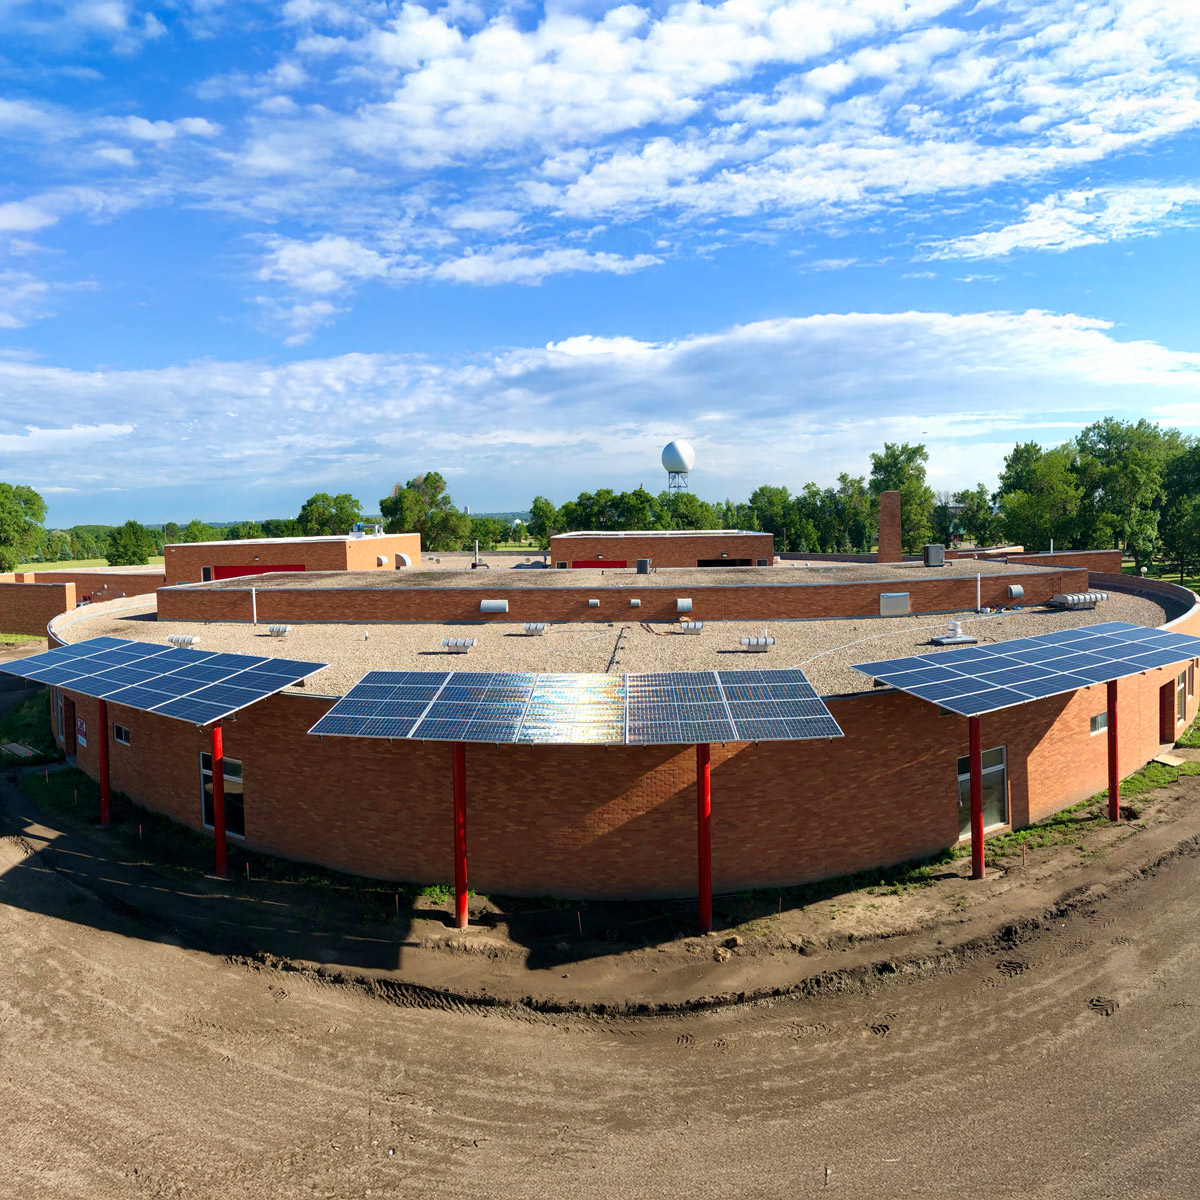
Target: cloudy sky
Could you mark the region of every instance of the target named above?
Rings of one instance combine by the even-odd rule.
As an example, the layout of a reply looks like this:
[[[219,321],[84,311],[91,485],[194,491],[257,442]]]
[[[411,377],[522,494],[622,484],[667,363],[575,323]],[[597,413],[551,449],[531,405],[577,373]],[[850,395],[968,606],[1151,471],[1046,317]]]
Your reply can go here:
[[[372,511],[393,482],[430,467],[446,473],[456,500],[478,511],[524,508],[537,491],[560,502],[585,488],[664,485],[657,453],[669,437],[686,436],[698,450],[692,488],[706,498],[743,497],[759,483],[831,482],[842,469],[863,475],[884,440],[925,441],[936,488],[989,483],[1014,439],[1058,443],[1100,415],[1143,416],[1200,433],[1200,347],[1195,260],[1200,223],[1200,5],[1194,0],[748,0],[706,3],[404,3],[381,0],[0,0],[0,479],[33,484],[49,499],[52,523],[291,515],[313,490],[351,491]]]

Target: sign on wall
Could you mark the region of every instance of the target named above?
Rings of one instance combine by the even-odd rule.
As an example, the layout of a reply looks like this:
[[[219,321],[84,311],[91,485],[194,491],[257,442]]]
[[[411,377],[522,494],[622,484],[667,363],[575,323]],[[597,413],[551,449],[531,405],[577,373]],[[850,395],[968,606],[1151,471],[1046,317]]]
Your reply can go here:
[[[86,719],[82,716],[77,716],[76,721],[76,739],[78,747],[87,748],[87,730]]]

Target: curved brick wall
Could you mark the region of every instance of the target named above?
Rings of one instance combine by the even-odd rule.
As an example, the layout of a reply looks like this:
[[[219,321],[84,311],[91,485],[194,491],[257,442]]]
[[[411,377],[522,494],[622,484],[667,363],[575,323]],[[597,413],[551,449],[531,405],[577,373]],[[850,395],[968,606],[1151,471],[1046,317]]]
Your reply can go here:
[[[847,736],[830,742],[712,746],[714,885],[720,891],[789,884],[884,865],[935,852],[957,840],[956,758],[967,752],[967,722],[901,693],[885,691],[829,699],[829,706]],[[483,892],[594,897],[685,896],[695,893],[695,760],[692,748],[467,747],[468,845],[471,887]],[[225,753],[243,761],[247,844],[263,851],[381,878],[441,883],[452,875],[450,745],[312,738],[305,731],[332,705],[330,698],[280,695],[253,706],[225,725]],[[1106,739],[1089,733],[1089,718],[1105,709],[1105,687],[1098,685],[1068,697],[1056,697],[981,718],[984,746],[1008,747],[1011,822],[1018,827],[1100,791],[1106,786]],[[131,729],[132,746],[109,746],[113,785],[143,804],[198,828],[200,816],[199,753],[208,747],[208,735],[188,725],[111,704],[109,717]],[[1172,671],[1154,671],[1120,682],[1121,773],[1130,774],[1158,753],[1158,688],[1174,679]],[[77,714],[88,722],[88,747],[79,751],[79,765],[94,776],[98,767],[95,701],[76,696]],[[1194,608],[1173,627],[1200,636],[1200,609]],[[1196,716],[1195,696],[1188,701],[1188,720]]]
[[[974,610],[976,602],[976,578],[964,576],[823,584],[675,585],[621,588],[597,581],[576,587],[320,588],[255,589],[258,622],[400,622],[543,621],[566,622],[668,621],[677,620],[676,600],[681,597],[693,599],[692,618],[700,620],[767,620],[878,616],[880,593],[907,590],[914,614]],[[164,588],[158,592],[158,617],[174,621],[250,621],[251,588],[192,586]],[[991,607],[1010,604],[1007,587],[1015,582],[1025,587],[1024,605],[1045,604],[1055,593],[1087,591],[1089,573],[1083,568],[1067,568],[981,577],[982,604]],[[506,599],[508,613],[482,615],[479,604],[485,599]],[[630,597],[640,598],[640,608],[630,608]],[[589,599],[599,600],[597,608],[589,608]]]

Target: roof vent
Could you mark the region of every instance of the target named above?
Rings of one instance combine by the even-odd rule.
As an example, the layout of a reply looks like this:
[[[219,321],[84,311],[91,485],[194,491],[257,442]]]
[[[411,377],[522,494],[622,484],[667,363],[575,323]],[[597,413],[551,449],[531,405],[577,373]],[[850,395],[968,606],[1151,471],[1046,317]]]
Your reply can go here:
[[[290,625],[286,624],[272,624],[268,626],[268,635],[275,637],[286,637],[290,632]]]
[[[547,626],[545,622],[526,622],[523,626],[525,634],[529,636],[545,636]]]
[[[700,621],[684,621],[679,624],[678,628],[679,634],[700,635],[704,628],[704,622]]]
[[[977,643],[978,639],[962,632],[961,622],[957,620],[951,620],[948,625],[947,634],[931,638],[931,644],[939,646],[972,644]]]
[[[746,652],[753,653],[766,653],[775,643],[775,638],[768,636],[760,637],[742,637],[740,640],[742,645]]]
[[[692,598],[677,598],[676,603],[676,609],[677,613],[690,613],[692,610]]]
[[[458,654],[465,654],[470,652],[476,645],[476,639],[472,638],[443,638],[441,644],[444,650],[449,653]]]
[[[176,634],[168,635],[167,642],[177,648],[192,648],[199,644],[200,639],[198,635]]]
[[[480,609],[481,613],[508,613],[508,603],[507,599],[483,599],[480,604]]]
[[[1100,591],[1090,591],[1082,593],[1054,594],[1050,602],[1051,606],[1074,611],[1094,609],[1097,603],[1108,600],[1108,594]]]

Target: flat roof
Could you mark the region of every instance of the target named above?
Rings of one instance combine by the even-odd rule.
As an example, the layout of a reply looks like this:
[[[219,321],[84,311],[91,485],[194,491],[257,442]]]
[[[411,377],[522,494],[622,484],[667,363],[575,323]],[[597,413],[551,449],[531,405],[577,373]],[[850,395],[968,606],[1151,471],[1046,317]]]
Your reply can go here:
[[[871,680],[851,668],[856,663],[911,654],[941,653],[928,640],[945,632],[949,617],[922,616],[766,622],[735,621],[707,622],[701,635],[681,634],[674,623],[622,623],[549,624],[544,636],[526,636],[521,623],[294,624],[288,637],[270,637],[264,625],[159,621],[155,619],[155,596],[99,603],[74,612],[61,625],[61,637],[72,642],[105,635],[164,643],[173,632],[199,635],[198,649],[324,661],[330,664],[307,691],[342,696],[370,670],[450,670],[617,673],[801,667],[822,696],[871,691]],[[1154,627],[1180,615],[1178,605],[1115,591],[1093,611],[1054,611],[1035,609],[985,616],[965,612],[954,616],[981,645],[1112,620]],[[443,637],[475,637],[477,647],[467,655],[451,655],[440,646]],[[777,640],[766,654],[744,653],[739,639],[765,633]]]
[[[786,586],[871,582],[903,583],[980,575],[1021,575],[1065,568],[984,560],[953,560],[938,568],[926,568],[920,560],[889,564],[791,561],[767,567],[653,568],[649,574],[638,574],[635,567],[557,569],[538,564],[492,565],[485,569],[471,569],[469,556],[437,562],[426,554],[419,566],[397,570],[285,572],[176,585],[180,587],[220,590],[313,589],[415,589],[468,588],[492,590],[528,588],[661,588],[675,590],[691,587]]]
[[[177,543],[165,544],[165,550],[172,550],[185,547],[204,546],[271,545],[342,542],[370,540],[379,540],[393,537],[414,536],[410,533],[402,534],[390,534],[386,533],[372,534],[358,534],[323,536],[310,536],[279,538],[224,539],[212,541]]]
[[[736,529],[702,530],[681,529],[675,530],[626,531],[571,531],[552,535],[554,539],[579,537],[596,538],[656,538],[755,535],[769,537],[773,535],[766,531],[752,531]]]

